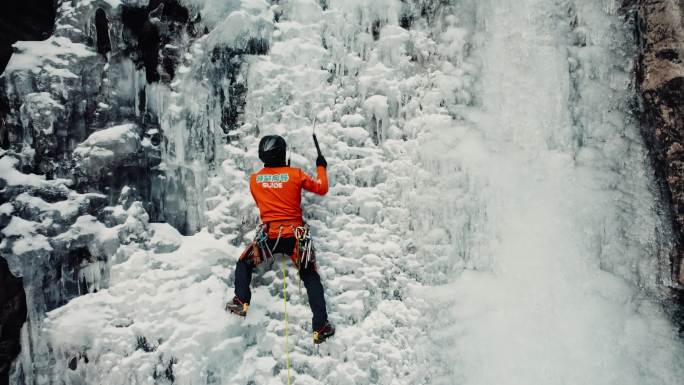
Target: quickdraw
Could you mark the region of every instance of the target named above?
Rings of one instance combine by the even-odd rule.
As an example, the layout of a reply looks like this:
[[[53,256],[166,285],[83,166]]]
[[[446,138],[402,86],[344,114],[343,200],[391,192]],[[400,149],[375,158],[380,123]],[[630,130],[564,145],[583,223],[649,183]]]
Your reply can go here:
[[[295,252],[297,256],[296,261],[298,269],[301,269],[302,263],[305,270],[309,263],[315,263],[315,257],[311,235],[310,228],[307,224],[294,228],[294,234],[297,241],[296,243]]]
[[[270,253],[265,258],[273,257],[267,244],[268,237],[267,232],[267,226],[264,224],[258,224],[257,227],[254,241],[264,255],[267,250]]]

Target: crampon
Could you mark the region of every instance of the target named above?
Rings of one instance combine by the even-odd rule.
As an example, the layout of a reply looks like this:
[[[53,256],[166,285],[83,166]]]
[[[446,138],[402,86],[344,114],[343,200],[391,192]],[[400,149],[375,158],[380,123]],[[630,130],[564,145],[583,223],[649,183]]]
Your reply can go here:
[[[234,297],[232,301],[226,304],[226,310],[232,313],[242,317],[246,317],[249,305],[249,304],[242,301],[237,297]]]
[[[330,323],[326,322],[325,326],[318,330],[313,332],[313,340],[314,344],[320,344],[327,340],[330,336],[331,338],[335,333],[335,329]]]

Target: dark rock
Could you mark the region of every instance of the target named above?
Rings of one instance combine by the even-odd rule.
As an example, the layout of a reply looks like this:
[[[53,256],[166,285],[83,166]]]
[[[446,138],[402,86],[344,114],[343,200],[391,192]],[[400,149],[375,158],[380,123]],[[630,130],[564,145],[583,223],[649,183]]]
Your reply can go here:
[[[213,78],[227,78],[229,81],[229,91],[227,96],[219,82],[215,83],[214,94],[219,96],[219,100],[221,107],[222,118],[221,127],[226,134],[236,129],[239,127],[246,100],[247,85],[246,80],[240,76],[240,70],[243,64],[243,57],[246,55],[262,55],[268,53],[269,47],[268,41],[254,38],[250,38],[243,48],[219,47],[214,48],[211,55],[211,62],[213,66],[210,70],[210,76]],[[226,135],[227,141],[230,142],[230,136]]]
[[[190,17],[189,12],[184,6],[182,6],[178,0],[150,0],[147,9],[150,10],[159,8],[160,5],[163,5],[161,16],[162,19],[182,24],[188,23]]]
[[[177,47],[171,45],[167,45],[162,48],[161,53],[162,57],[161,61],[161,65],[165,75],[165,81],[170,82],[174,78],[175,74],[175,68],[179,66],[180,60],[180,53]]]
[[[374,41],[377,41],[380,37],[380,33],[381,29],[383,26],[381,21],[379,20],[374,20],[371,27],[371,31]]]
[[[124,26],[129,30],[137,44],[131,45],[131,41],[125,39],[129,46],[128,51],[133,59],[144,66],[148,83],[152,83],[160,81],[168,82],[172,81],[175,75],[175,69],[180,61],[180,54],[167,44],[173,41],[177,41],[185,28],[192,24],[192,30],[188,33],[195,34],[195,23],[190,21],[189,11],[176,0],[151,0],[147,6],[138,6],[122,5],[121,20]],[[162,72],[160,74],[160,63]]]
[[[637,4],[636,37],[639,46],[636,75],[643,102],[643,111],[641,116],[642,130],[654,162],[657,178],[661,184],[662,195],[671,208],[670,212],[676,236],[676,246],[672,253],[670,270],[674,282],[679,282],[678,290],[684,289],[684,271],[682,267],[684,252],[684,68],[681,59],[684,54],[684,26],[681,17],[684,13],[684,3],[661,0],[639,0]]]
[[[18,40],[43,40],[47,38],[52,34],[54,28],[57,0],[22,0],[20,1],[4,1],[0,2],[0,75],[3,72],[12,53],[12,49],[11,45]]]
[[[92,194],[88,194],[88,202],[87,213],[97,217],[107,205],[109,201],[105,195],[100,194],[96,194],[90,193]]]
[[[149,20],[148,11],[146,7],[137,7],[124,5],[122,9],[121,19],[125,27],[129,29],[138,45],[133,48],[134,59],[143,63],[146,73],[147,81],[151,83],[159,81],[160,77],[157,67],[159,63],[159,51],[160,41],[159,28]]]
[[[142,336],[138,336],[137,339],[137,344],[136,348],[137,350],[141,350],[147,353],[153,352],[156,351],[156,347],[150,345],[146,337]]]
[[[22,279],[18,278],[11,274],[6,260],[0,254],[0,384],[9,384],[9,370],[12,362],[19,353],[21,349],[20,342],[20,331],[22,326],[26,320],[27,314],[26,298],[23,286]]]
[[[69,360],[68,367],[69,369],[73,371],[74,371],[77,369],[78,363],[78,359],[77,357],[73,357]]]
[[[95,15],[95,19],[97,38],[97,52],[106,57],[107,53],[111,52],[111,44],[109,34],[109,22],[105,12],[102,8],[98,8]]]
[[[405,29],[409,30],[412,26],[415,18],[412,14],[406,13],[405,13],[401,15],[400,20],[400,26]]]

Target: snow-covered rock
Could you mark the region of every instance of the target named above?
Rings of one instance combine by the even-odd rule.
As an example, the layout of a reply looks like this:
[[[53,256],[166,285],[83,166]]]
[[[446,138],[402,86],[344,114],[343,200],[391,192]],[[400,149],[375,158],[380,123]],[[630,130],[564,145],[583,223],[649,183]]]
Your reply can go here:
[[[38,223],[28,221],[18,217],[12,217],[9,223],[3,228],[2,232],[5,237],[4,241],[7,248],[10,243],[9,250],[12,256],[19,257],[30,252],[42,251],[46,252],[53,251],[52,247],[48,241],[48,238],[43,235],[38,233]]]
[[[68,38],[63,36],[52,36],[44,41],[20,41],[14,44],[15,52],[12,56],[5,70],[6,73],[21,71],[37,71],[37,69],[43,69],[56,74],[61,74],[54,66],[58,65],[62,67],[67,67],[75,61],[88,56],[93,56],[96,54],[84,44],[75,42]],[[63,77],[70,77],[74,74],[70,72],[62,72]]]
[[[85,175],[96,180],[102,175],[117,169],[117,167],[128,163],[135,163],[140,155],[141,148],[140,129],[136,124],[130,123],[110,127],[93,133],[83,142],[78,145],[74,150],[74,158],[80,171]]]
[[[165,223],[152,223],[150,225],[153,232],[153,235],[149,242],[150,248],[155,252],[160,254],[174,252],[182,245],[182,236],[175,228]]]

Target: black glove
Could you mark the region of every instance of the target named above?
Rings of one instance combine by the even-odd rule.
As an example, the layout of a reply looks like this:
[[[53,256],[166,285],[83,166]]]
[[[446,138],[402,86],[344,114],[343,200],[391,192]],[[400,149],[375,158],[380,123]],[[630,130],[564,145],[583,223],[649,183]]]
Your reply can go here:
[[[322,166],[325,168],[327,168],[327,162],[322,154],[319,154],[316,160],[316,165],[318,166]]]

